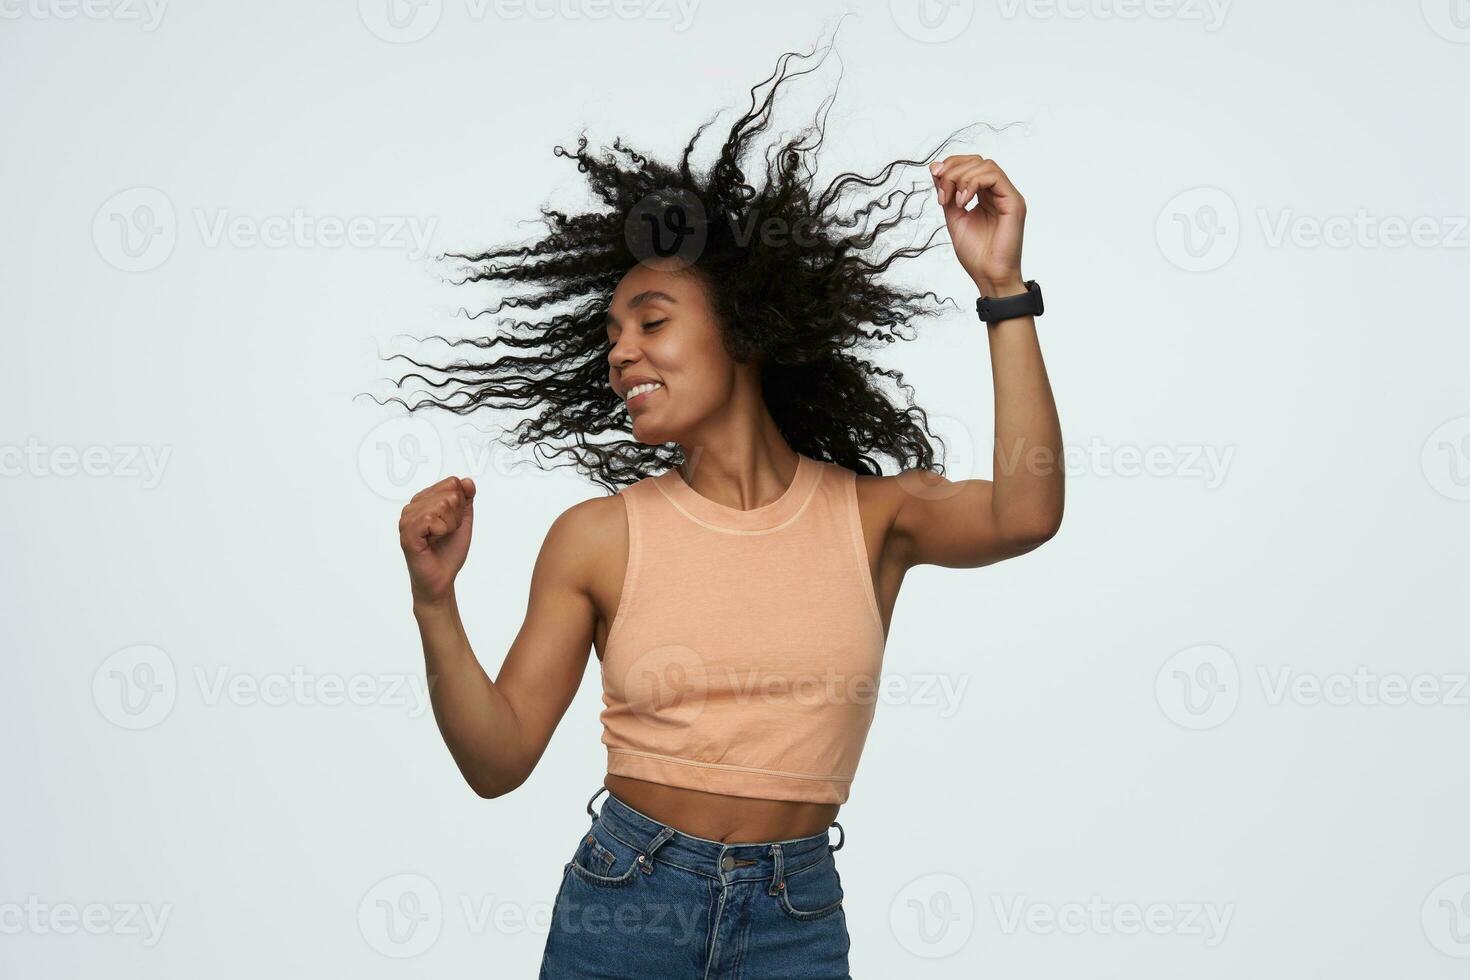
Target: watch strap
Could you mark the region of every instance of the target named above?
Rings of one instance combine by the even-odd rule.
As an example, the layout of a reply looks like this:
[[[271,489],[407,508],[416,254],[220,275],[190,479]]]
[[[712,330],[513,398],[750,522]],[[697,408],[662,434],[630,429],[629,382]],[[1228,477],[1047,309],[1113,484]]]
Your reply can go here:
[[[1001,297],[981,297],[977,299],[976,306],[978,317],[988,324],[1020,316],[1030,315],[1034,316],[1041,315],[1044,309],[1043,298],[1037,280],[1029,280],[1025,282],[1027,292]]]

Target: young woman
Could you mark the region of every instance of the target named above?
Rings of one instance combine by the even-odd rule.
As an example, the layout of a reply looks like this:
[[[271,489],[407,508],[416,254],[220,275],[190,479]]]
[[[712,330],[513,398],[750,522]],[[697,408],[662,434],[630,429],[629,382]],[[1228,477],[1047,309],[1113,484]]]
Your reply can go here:
[[[825,115],[766,154],[763,181],[748,183],[742,166],[769,120],[790,59],[784,54],[706,171],[690,167],[701,126],[672,167],[616,144],[602,154],[556,149],[574,160],[605,208],[576,215],[543,208],[548,233],[527,245],[463,255],[473,280],[526,288],[499,304],[538,312],[493,336],[449,343],[512,351],[494,360],[418,365],[433,391],[413,405],[468,412],[489,406],[538,410],[515,429],[520,445],[554,446],[611,493],[571,506],[551,524],[533,571],[526,618],[494,682],[480,666],[459,619],[454,583],[472,541],[476,484],[454,476],[421,490],[403,510],[399,525],[439,728],[466,781],[485,799],[509,793],[529,778],[583,677],[590,646],[601,661],[607,777],[586,807],[593,820],[566,863],[543,958],[542,977],[847,978],[849,941],[829,829],[846,799],[871,720],[892,611],[906,569],[921,564],[971,568],[1029,552],[1056,533],[1063,512],[1060,429],[1034,326],[1039,294],[1020,272],[1025,201],[996,163],[972,153],[893,162],[872,178],[845,172],[818,192],[810,174]],[[877,379],[903,380],[851,351],[894,341],[905,324],[938,311],[939,298],[885,281],[889,267],[934,245],[880,251],[911,199],[934,194],[957,260],[996,312],[984,316],[995,394],[994,479],[951,481],[934,472],[925,412],[893,403]],[[929,164],[924,188],[884,191],[894,172]],[[881,475],[877,455],[897,461],[898,473]]]

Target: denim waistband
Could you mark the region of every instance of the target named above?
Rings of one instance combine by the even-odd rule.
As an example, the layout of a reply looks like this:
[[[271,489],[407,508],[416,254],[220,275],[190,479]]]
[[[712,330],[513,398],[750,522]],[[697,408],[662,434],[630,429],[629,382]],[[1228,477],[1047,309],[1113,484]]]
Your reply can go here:
[[[742,843],[727,843],[689,835],[637,811],[603,786],[588,800],[587,811],[612,835],[640,852],[651,865],[665,863],[729,883],[748,880],[771,879],[777,880],[820,859],[825,852],[839,850],[845,842],[845,831],[834,846],[827,830],[811,836],[784,840]],[[605,791],[608,796],[597,812],[593,810],[592,804]],[[841,831],[841,825],[834,821],[833,825]]]

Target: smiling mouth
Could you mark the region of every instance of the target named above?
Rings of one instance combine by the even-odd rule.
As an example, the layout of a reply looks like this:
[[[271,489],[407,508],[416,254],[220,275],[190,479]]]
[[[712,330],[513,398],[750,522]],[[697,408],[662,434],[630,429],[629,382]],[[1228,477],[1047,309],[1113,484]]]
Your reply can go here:
[[[631,407],[636,403],[640,402],[643,397],[655,391],[662,389],[663,385],[659,383],[644,383],[635,386],[627,391],[625,398],[625,405]]]

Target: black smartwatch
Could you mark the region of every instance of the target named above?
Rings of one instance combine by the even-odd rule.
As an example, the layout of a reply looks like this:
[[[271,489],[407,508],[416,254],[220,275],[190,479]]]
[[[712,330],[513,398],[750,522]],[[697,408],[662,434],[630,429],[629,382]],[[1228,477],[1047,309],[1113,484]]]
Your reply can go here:
[[[1003,297],[981,297],[977,300],[976,307],[979,318],[989,325],[1006,319],[1027,315],[1038,316],[1043,313],[1043,300],[1041,290],[1036,280],[1025,281],[1027,292]]]

